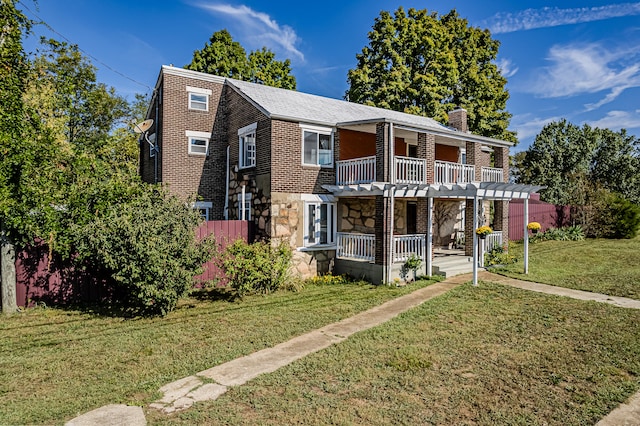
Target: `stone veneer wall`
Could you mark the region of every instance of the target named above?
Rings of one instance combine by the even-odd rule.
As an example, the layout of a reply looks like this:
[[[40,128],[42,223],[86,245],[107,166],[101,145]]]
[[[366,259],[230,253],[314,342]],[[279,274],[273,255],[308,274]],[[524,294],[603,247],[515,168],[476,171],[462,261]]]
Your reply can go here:
[[[375,224],[375,199],[356,198],[350,199],[341,198],[338,204],[338,232],[347,232],[370,234],[374,234]],[[403,199],[395,199],[394,210],[394,233],[399,234],[406,233],[406,209],[407,201]]]
[[[299,193],[293,193],[271,192],[271,222],[269,227],[270,231],[271,241],[276,244],[282,241],[286,242],[293,248],[293,266],[298,275],[304,278],[329,273],[333,271],[336,250],[318,250],[304,249],[304,212],[305,204]]]

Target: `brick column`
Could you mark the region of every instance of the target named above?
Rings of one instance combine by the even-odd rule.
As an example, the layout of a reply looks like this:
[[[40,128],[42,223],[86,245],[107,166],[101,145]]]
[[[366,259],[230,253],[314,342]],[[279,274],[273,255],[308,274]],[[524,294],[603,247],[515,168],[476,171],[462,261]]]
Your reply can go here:
[[[503,201],[494,201],[494,227],[496,231],[502,231],[503,244],[506,244],[509,240],[509,224],[508,220],[509,200]]]
[[[389,123],[376,123],[376,181],[381,182],[391,182],[390,173],[392,168],[390,163],[391,159],[389,155],[389,146],[390,142],[389,137]]]
[[[435,136],[430,134],[419,133],[418,135],[417,158],[424,159],[426,160],[426,175],[427,183],[431,184],[434,183],[435,154]]]
[[[480,183],[482,176],[482,157],[481,145],[478,143],[466,142],[466,163],[475,166],[475,175],[474,180]]]
[[[392,225],[391,220],[391,210],[394,206],[391,206],[391,199],[383,196],[376,196],[375,201],[375,264],[380,265],[388,265],[390,250],[390,234]]]
[[[474,224],[474,211],[473,207],[474,199],[467,199],[465,202],[465,256],[473,256],[473,236],[475,231]]]
[[[503,169],[503,182],[509,182],[509,147],[494,147],[494,167]]]

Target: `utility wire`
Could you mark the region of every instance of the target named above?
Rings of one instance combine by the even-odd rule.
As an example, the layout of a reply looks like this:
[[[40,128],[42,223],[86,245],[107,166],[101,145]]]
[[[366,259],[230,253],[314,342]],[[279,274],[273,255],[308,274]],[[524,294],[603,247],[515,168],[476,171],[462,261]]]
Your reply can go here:
[[[86,51],[79,46],[78,44],[74,43],[66,37],[57,31],[50,25],[33,12],[31,9],[19,0],[16,1],[21,5],[28,11],[37,19],[39,20],[41,24],[48,28],[49,30],[63,39],[68,42],[76,46],[83,53],[92,59],[96,62],[102,65],[111,71],[120,76],[129,80],[134,83],[144,87],[148,89],[148,90],[152,90],[151,87],[146,84],[140,82],[124,74],[108,65]]]

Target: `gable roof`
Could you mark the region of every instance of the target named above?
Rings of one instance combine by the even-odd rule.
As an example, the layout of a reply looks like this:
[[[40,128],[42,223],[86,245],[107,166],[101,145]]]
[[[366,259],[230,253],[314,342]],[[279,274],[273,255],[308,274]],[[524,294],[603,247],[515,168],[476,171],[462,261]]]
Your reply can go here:
[[[360,104],[343,100],[326,97],[228,78],[224,78],[224,83],[230,87],[270,118],[334,127],[382,122],[390,122],[403,127],[420,132],[421,131],[459,140],[476,142],[496,146],[513,146],[512,142],[462,132],[442,124],[431,118],[375,107]],[[220,81],[223,77],[172,67],[163,66],[161,71],[212,81]]]

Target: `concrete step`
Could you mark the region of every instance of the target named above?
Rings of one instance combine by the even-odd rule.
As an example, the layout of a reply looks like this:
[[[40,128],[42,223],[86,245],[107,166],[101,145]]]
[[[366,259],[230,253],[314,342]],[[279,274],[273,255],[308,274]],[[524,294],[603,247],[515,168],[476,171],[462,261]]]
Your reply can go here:
[[[447,257],[438,257],[434,259],[433,268],[433,274],[445,276],[446,278],[466,273],[469,273],[473,271],[473,263],[471,262],[471,258],[464,256],[451,256]],[[484,268],[479,268],[479,270],[484,270]]]

